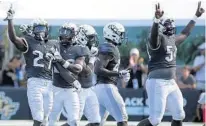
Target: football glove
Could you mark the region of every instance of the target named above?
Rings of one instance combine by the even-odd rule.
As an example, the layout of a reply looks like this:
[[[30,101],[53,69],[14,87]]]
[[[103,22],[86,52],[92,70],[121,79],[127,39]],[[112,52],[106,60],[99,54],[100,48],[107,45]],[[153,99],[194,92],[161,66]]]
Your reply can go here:
[[[163,17],[164,13],[165,12],[160,9],[160,4],[159,3],[155,5],[156,10],[155,11],[155,18],[157,19],[161,19]]]
[[[49,53],[46,53],[44,58],[48,61],[53,60],[55,59],[53,55],[54,54],[47,52]]]
[[[206,11],[201,7],[201,1],[198,2],[198,7],[195,14],[198,18],[199,17]]]
[[[73,85],[77,92],[80,92],[81,90],[81,85],[78,80],[75,80],[73,83]]]
[[[122,78],[124,82],[128,82],[130,79],[130,75],[129,70],[121,70],[119,73],[119,77]]]
[[[12,7],[12,4],[10,8],[7,12],[7,16],[4,20],[4,21],[11,20],[13,19],[15,12]]]
[[[54,53],[54,56],[55,60],[60,61],[62,61],[63,58],[62,57],[60,54],[61,53],[56,50]]]
[[[96,47],[91,47],[90,53],[91,51],[91,56],[95,57],[96,55],[97,57],[98,52],[98,48]]]
[[[96,60],[96,57],[90,57],[89,62],[89,64],[90,62],[93,66]]]
[[[55,60],[55,61],[60,62],[62,62],[63,59],[59,51],[53,47],[52,47],[49,52],[52,53]]]

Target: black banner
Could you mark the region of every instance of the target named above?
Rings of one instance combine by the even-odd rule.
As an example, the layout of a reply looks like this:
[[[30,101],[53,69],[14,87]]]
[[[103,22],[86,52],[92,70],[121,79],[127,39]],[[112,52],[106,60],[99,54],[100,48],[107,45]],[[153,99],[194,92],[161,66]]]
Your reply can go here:
[[[12,119],[17,120],[30,120],[32,119],[30,111],[28,104],[26,89],[22,88],[2,88],[1,86],[0,91],[0,119],[3,120],[8,120]],[[129,117],[129,121],[139,121],[147,117],[148,115],[148,107],[146,103],[147,95],[146,96],[146,91],[142,89],[135,90],[131,89],[119,89],[120,93],[122,96],[125,102],[127,112]],[[187,89],[183,89],[185,90],[181,90],[184,98],[184,110],[185,108],[186,117],[184,121],[192,121],[192,119],[195,114],[196,107],[198,98],[199,98],[200,92],[195,90]],[[166,110],[165,117],[164,115],[163,121],[167,121],[171,120],[171,114],[170,112]],[[109,117],[108,120],[113,120],[113,118]]]

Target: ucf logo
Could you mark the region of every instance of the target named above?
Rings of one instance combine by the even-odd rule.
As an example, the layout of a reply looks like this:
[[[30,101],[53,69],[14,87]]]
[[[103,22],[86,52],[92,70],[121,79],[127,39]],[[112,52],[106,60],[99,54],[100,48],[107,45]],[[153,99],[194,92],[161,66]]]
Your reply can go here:
[[[4,92],[0,92],[0,117],[1,117],[0,119],[3,120],[7,120],[11,118],[11,116],[15,115],[17,111],[19,108],[20,104],[17,102],[13,102],[12,99],[4,95],[6,94]]]

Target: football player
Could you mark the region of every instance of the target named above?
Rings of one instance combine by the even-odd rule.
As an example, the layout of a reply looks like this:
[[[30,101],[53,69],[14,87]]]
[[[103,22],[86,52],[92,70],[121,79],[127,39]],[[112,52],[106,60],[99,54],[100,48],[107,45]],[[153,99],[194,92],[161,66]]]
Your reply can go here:
[[[74,45],[74,39],[77,32],[77,27],[75,24],[71,23],[64,23],[66,24],[62,25],[59,31],[59,36],[60,42],[59,46],[55,49],[51,50],[52,53],[54,58],[54,65],[55,65],[53,82],[54,88],[53,86],[54,96],[54,102],[53,106],[52,111],[49,118],[49,124],[50,126],[54,126],[56,121],[58,120],[60,115],[63,108],[66,110],[67,124],[64,124],[64,126],[68,125],[73,126],[78,126],[80,118],[79,117],[80,105],[79,100],[79,96],[78,94],[81,88],[81,84],[77,81],[78,75],[81,71],[82,71],[84,63],[85,55],[84,51],[81,46],[77,45]]]
[[[35,36],[31,36],[25,35],[25,36],[21,38],[16,36],[16,34],[14,29],[13,20],[14,12],[11,7],[7,13],[8,27],[8,34],[9,38],[11,41],[16,47],[18,49],[24,53],[24,55],[26,63],[26,71],[28,79],[27,82],[27,94],[29,106],[31,111],[32,117],[34,121],[33,126],[38,126],[42,125],[43,126],[47,120],[52,107],[53,100],[52,85],[52,69],[49,69],[49,60],[44,59],[45,53],[51,48],[57,44],[57,42],[55,41],[48,40],[49,30],[48,24],[45,20],[41,19],[34,20],[32,24],[32,32]]]
[[[148,77],[146,83],[146,89],[148,97],[149,109],[149,118],[141,121],[137,126],[154,126],[158,125],[161,121],[163,117],[166,105],[172,114],[172,126],[182,126],[182,121],[185,117],[185,113],[183,107],[183,97],[181,92],[178,86],[175,81],[176,71],[176,54],[177,50],[176,46],[183,42],[187,38],[195,24],[196,19],[201,16],[204,11],[201,7],[201,3],[199,1],[197,10],[194,17],[182,31],[179,36],[175,36],[176,31],[175,30],[174,20],[167,18],[163,18],[164,11],[160,10],[160,6],[158,3],[156,6],[155,16],[153,25],[151,31],[151,33],[147,47],[148,54],[150,59],[148,64],[149,72]]]
[[[101,120],[99,112],[99,107],[98,100],[95,93],[93,89],[93,75],[94,77],[93,71],[94,65],[98,51],[97,45],[98,38],[95,30],[92,26],[88,25],[82,25],[79,27],[79,31],[76,37],[77,44],[82,45],[84,48],[85,46],[85,51],[88,51],[88,56],[86,57],[84,66],[82,71],[79,75],[79,77],[78,79],[81,84],[82,89],[80,93],[80,103],[81,107],[80,114],[80,118],[81,118],[83,114],[83,112],[87,119],[88,119],[89,123],[87,126],[99,126]]]
[[[120,126],[127,126],[127,124],[128,116],[125,108],[125,104],[122,97],[121,96],[116,85],[117,81],[120,77],[123,81],[128,82],[130,78],[130,75],[128,70],[123,70],[119,71],[120,59],[120,54],[117,46],[120,45],[123,41],[125,37],[125,29],[123,25],[119,23],[115,22],[113,22],[104,26],[103,31],[103,35],[106,41],[102,44],[99,47],[98,59],[95,64],[95,73],[97,76],[97,83],[95,87],[95,91],[100,105],[100,114],[102,119],[104,115],[107,110],[113,118],[117,121],[117,125]]]

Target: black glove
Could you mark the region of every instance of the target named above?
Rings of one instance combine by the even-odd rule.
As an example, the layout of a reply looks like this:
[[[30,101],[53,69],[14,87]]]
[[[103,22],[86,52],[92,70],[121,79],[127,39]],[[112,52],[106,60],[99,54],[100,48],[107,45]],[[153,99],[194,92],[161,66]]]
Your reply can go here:
[[[161,19],[164,13],[165,12],[160,9],[160,4],[159,3],[155,5],[156,9],[155,14],[155,18],[157,19]]]
[[[199,17],[206,11],[201,7],[201,1],[198,2],[198,7],[195,14],[198,18]]]

